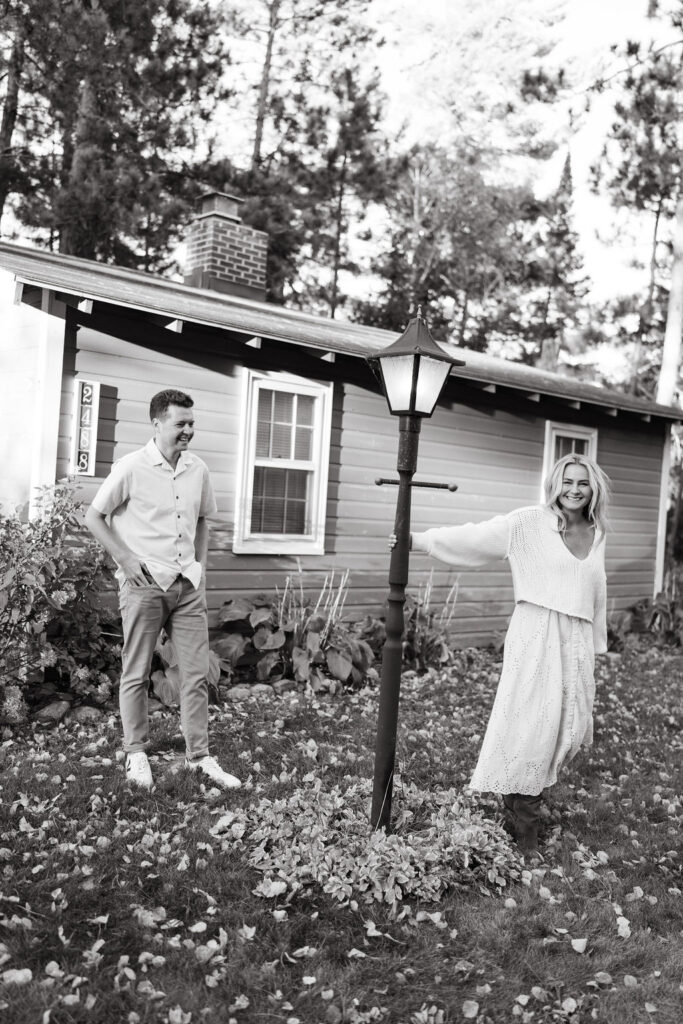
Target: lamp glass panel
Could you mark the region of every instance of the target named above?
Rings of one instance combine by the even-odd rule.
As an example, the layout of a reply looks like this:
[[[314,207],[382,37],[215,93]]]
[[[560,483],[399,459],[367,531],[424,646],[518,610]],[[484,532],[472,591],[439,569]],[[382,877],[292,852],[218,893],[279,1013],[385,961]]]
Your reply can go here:
[[[414,355],[409,355],[384,357],[380,359],[387,400],[392,413],[407,413],[411,412],[410,405],[413,373]]]
[[[450,363],[427,356],[421,356],[416,391],[415,412],[429,417],[432,413],[451,368]]]

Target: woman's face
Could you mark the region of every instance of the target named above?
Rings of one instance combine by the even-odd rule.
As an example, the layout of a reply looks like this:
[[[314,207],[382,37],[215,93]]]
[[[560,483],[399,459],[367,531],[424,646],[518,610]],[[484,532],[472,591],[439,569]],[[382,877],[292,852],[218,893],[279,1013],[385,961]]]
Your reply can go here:
[[[560,506],[567,511],[580,511],[589,506],[593,494],[586,467],[581,464],[571,463],[565,467],[559,501]]]

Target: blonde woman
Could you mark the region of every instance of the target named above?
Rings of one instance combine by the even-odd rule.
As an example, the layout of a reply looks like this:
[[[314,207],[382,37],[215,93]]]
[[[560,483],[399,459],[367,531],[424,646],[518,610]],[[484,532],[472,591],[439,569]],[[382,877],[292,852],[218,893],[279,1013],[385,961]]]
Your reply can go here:
[[[606,652],[605,520],[609,481],[595,461],[572,453],[556,461],[545,483],[545,504],[521,508],[482,523],[432,529],[411,535],[411,547],[464,570],[507,558],[512,572],[515,606],[506,635],[502,674],[477,764],[470,785],[474,790],[500,792],[519,846],[526,854],[538,853],[538,825],[542,791],[556,782],[560,765],[574,757],[581,746],[593,742],[594,655]]]

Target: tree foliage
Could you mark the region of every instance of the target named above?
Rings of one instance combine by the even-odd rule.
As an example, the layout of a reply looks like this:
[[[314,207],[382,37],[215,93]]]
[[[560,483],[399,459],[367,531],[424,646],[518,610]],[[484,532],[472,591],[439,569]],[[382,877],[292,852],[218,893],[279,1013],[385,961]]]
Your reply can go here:
[[[10,0],[2,26],[5,44],[9,48],[8,75],[13,71],[16,114],[10,140],[9,125],[4,142],[6,192],[12,193],[17,217],[46,243],[66,253],[157,270],[168,263],[171,244],[188,212],[189,200],[196,191],[196,153],[205,144],[199,126],[206,125],[220,93],[226,50],[222,28],[225,22],[218,9],[198,0]],[[12,104],[8,83],[3,114],[12,115]]]

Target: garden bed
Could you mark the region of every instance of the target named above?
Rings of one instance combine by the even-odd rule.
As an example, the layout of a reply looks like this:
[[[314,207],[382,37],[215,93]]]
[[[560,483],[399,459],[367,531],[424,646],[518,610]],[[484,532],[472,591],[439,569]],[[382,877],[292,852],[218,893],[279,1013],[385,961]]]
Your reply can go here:
[[[377,689],[313,695],[291,692],[212,709],[211,738],[220,763],[243,778],[244,789],[228,794],[206,789],[182,769],[177,714],[168,710],[154,716],[151,761],[157,784],[152,793],[130,790],[123,778],[118,720],[113,714],[96,728],[72,722],[44,732],[36,725],[4,733],[0,798],[0,976],[0,1005],[14,1024],[95,1020],[100,1024],[283,1021],[301,1024],[376,1021],[422,1024],[466,1020],[507,1024],[510,1020],[680,1024],[683,931],[681,861],[681,660],[655,648],[609,656],[599,661],[595,746],[578,756],[549,795],[542,835],[547,863],[535,868],[523,863],[505,835],[494,796],[463,796],[492,702],[500,664],[491,652],[464,651],[444,670],[405,675],[402,694],[393,837],[371,836],[367,825]]]

